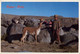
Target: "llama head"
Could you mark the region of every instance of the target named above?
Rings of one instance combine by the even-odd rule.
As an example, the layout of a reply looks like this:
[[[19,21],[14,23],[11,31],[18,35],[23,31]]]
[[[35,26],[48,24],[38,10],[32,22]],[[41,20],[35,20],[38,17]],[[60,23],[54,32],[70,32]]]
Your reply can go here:
[[[41,28],[42,27],[42,23],[44,22],[40,22],[38,27]]]

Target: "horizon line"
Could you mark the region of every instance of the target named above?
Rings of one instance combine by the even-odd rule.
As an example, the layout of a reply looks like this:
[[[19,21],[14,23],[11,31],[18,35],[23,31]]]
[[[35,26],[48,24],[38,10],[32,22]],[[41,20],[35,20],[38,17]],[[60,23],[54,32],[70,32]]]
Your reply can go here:
[[[20,15],[12,14],[8,14],[11,15],[22,16],[37,16],[39,15]],[[64,17],[66,18],[80,18],[78,17]],[[39,16],[41,17],[52,17],[50,16]],[[58,14],[55,14],[51,16],[53,16]],[[5,13],[0,13],[3,14],[7,14]],[[57,15],[59,16],[60,16],[62,15]],[[61,16],[63,17],[65,16]]]

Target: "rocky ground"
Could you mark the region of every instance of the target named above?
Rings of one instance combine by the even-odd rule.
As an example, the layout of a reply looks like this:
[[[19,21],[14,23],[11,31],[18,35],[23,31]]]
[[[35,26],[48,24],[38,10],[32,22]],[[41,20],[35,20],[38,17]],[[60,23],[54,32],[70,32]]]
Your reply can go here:
[[[2,40],[1,43],[1,51],[4,52],[78,52],[78,44],[75,44],[71,46],[59,46],[59,45],[54,43],[51,45],[47,43],[39,43],[35,44],[35,42],[30,43],[28,42],[22,43],[19,41],[13,41],[13,43],[9,43],[6,41]]]

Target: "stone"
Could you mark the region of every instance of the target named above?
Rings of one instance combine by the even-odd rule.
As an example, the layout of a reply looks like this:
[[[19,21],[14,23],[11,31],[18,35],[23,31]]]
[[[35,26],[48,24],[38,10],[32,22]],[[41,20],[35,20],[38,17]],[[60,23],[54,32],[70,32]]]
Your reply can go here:
[[[61,39],[62,45],[68,45],[72,44],[72,43],[77,41],[77,39],[73,34],[69,33],[66,34],[62,36],[61,35]]]
[[[13,23],[10,30],[9,29],[9,34],[7,38],[8,42],[10,42],[11,44],[12,40],[20,40],[21,36],[22,38],[22,34],[23,32],[22,31],[25,26],[21,24],[17,23],[18,24],[14,23]]]
[[[51,38],[49,33],[47,29],[43,29],[43,31],[42,29],[38,37],[38,41],[41,42],[46,43],[50,43],[51,42]]]
[[[61,36],[65,34],[62,28],[61,26],[59,34]]]
[[[35,37],[31,35],[27,35],[29,36],[27,40],[30,42],[32,42],[36,39],[33,38]]]
[[[70,32],[72,32],[76,31],[74,28],[70,28]]]
[[[5,33],[6,35],[6,32],[7,28],[3,26],[1,26],[1,35],[2,37]]]
[[[7,33],[6,32],[7,28],[3,26],[1,26],[1,39],[3,40],[7,37]]]
[[[10,35],[17,34],[22,34],[22,31],[25,26],[21,24],[13,24],[10,31]]]
[[[27,20],[23,23],[27,26],[30,27],[38,27],[39,20],[37,19],[31,18],[33,19],[25,19]]]

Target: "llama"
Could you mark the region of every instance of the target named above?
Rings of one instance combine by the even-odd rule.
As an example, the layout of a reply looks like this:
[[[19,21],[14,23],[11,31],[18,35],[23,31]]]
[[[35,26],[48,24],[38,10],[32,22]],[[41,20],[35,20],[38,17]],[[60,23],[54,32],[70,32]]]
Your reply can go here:
[[[24,42],[28,34],[28,33],[34,36],[35,36],[36,43],[37,41],[37,37],[39,34],[41,30],[42,23],[41,21],[38,27],[25,27],[23,30],[23,34],[21,40],[21,42]]]

